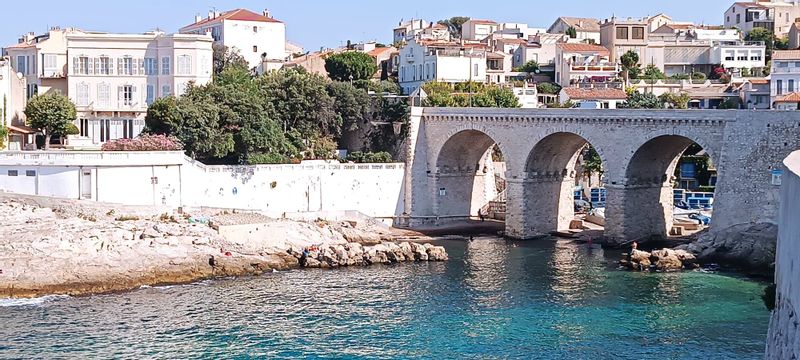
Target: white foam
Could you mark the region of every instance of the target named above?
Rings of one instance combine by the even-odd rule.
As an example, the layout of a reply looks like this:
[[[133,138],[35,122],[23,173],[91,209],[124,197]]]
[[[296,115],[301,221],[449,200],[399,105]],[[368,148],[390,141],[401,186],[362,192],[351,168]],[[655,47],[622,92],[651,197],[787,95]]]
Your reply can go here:
[[[20,299],[0,298],[0,307],[13,307],[34,306],[38,306],[42,305],[46,303],[53,302],[70,298],[70,296],[66,295],[51,295],[42,297],[26,299]]]

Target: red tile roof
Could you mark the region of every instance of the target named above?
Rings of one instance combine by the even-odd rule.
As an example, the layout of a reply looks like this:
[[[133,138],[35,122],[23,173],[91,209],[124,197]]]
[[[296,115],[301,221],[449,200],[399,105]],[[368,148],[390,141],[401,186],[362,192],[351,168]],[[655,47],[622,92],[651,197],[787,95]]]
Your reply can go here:
[[[225,20],[248,21],[275,23],[281,23],[281,21],[258,14],[246,9],[237,9],[224,12],[215,18],[207,18],[193,24],[188,25],[183,28],[194,26],[201,26]]]
[[[391,52],[395,50],[397,50],[393,47],[383,47],[381,48],[376,48],[368,52],[367,54],[373,57],[377,57],[387,52]]]
[[[471,19],[470,22],[476,24],[493,25],[497,24],[496,22],[491,20],[475,19]]]
[[[773,52],[772,59],[775,60],[793,60],[800,59],[800,50],[776,50],[774,51]]]
[[[22,42],[24,43],[19,43],[6,47],[6,49],[17,49],[35,47],[35,45],[33,44],[26,43]]]
[[[568,87],[563,89],[569,98],[575,100],[624,100],[628,98],[626,92],[621,89],[609,88],[595,88],[589,89]]]
[[[800,93],[796,92],[795,92],[788,94],[778,97],[775,101],[777,103],[800,103]]]
[[[608,49],[604,47],[599,45],[579,43],[560,43],[556,45],[563,50],[561,51],[568,52],[595,53],[603,55],[608,55],[610,54]]]
[[[765,79],[750,79],[746,81],[748,82],[756,85],[762,85],[769,84],[769,80]]]

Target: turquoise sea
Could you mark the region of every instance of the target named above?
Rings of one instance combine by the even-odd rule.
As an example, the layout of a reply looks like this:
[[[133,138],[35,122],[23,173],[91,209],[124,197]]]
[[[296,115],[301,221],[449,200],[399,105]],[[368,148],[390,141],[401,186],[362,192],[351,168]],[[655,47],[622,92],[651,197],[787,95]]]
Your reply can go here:
[[[151,358],[392,359],[761,359],[770,315],[759,298],[765,284],[730,275],[693,272],[662,274],[631,273],[617,270],[615,263],[621,255],[566,241],[513,242],[494,238],[479,238],[472,242],[442,241],[451,256],[450,262],[410,264],[329,270],[303,270],[275,273],[259,277],[208,281],[182,286],[146,288],[129,293],[75,298],[57,297],[20,301],[0,300],[0,358],[40,359]]]

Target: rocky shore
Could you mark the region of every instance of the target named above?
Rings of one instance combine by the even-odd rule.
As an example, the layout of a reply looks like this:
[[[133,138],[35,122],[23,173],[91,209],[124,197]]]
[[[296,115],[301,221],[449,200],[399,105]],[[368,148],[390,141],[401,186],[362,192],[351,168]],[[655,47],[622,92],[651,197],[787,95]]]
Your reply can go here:
[[[374,223],[275,220],[254,214],[236,214],[199,212],[179,213],[99,205],[67,200],[44,204],[36,200],[3,197],[0,202],[0,297],[35,297],[47,295],[82,295],[132,290],[145,285],[149,286],[186,283],[212,278],[261,274],[267,272],[305,267],[329,268],[415,261],[445,261],[448,257],[443,247],[407,242],[397,243],[389,241],[405,235]],[[224,232],[228,227],[235,228],[238,232]],[[246,231],[251,236],[233,236]]]

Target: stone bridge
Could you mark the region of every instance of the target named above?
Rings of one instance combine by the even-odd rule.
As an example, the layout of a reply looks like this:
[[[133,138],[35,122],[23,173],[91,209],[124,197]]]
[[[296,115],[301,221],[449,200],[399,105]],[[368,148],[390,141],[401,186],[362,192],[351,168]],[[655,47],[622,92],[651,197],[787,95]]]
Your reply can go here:
[[[495,143],[502,153],[506,164],[507,196],[506,235],[517,238],[529,238],[567,228],[573,217],[573,190],[575,183],[575,163],[587,142],[595,148],[603,161],[605,186],[607,190],[606,237],[629,240],[652,236],[666,236],[672,221],[672,178],[680,156],[693,143],[699,144],[709,155],[718,172],[712,231],[741,223],[776,222],[779,187],[773,179],[773,170],[783,169],[782,160],[792,151],[800,148],[800,112],[719,110],[643,110],[412,108],[407,152],[405,213],[412,227],[476,216],[479,209],[495,195],[491,164],[492,149]]]

